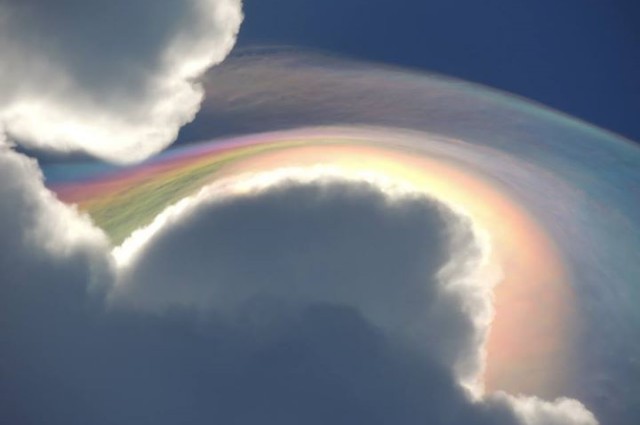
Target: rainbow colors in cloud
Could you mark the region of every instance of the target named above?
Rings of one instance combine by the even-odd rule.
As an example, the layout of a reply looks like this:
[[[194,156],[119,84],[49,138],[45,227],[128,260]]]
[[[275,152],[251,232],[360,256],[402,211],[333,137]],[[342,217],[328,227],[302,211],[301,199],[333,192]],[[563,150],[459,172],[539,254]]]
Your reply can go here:
[[[53,183],[52,187],[65,202],[76,204],[91,215],[95,222],[107,232],[116,244],[123,242],[134,230],[148,225],[162,210],[214,181],[248,173],[258,173],[297,167],[302,170],[317,167],[326,167],[346,176],[374,175],[407,185],[417,192],[424,193],[469,218],[490,240],[491,253],[483,267],[490,289],[496,276],[499,280],[495,290],[495,317],[483,318],[492,322],[487,344],[487,369],[482,378],[487,389],[555,396],[563,389],[569,353],[566,342],[573,318],[573,296],[568,274],[552,239],[540,224],[510,197],[508,190],[455,158],[444,158],[424,148],[431,144],[437,149],[456,142],[436,139],[424,134],[368,128],[316,128],[296,131],[272,133],[193,145],[175,149],[136,167],[123,169],[105,167],[81,182],[71,181]],[[545,318],[531,321],[531,317]]]
[[[136,166],[122,167],[92,163],[50,165],[44,169],[48,185],[65,202],[75,204],[109,235],[117,262],[143,249],[149,235],[170,224],[164,218],[186,200],[194,204],[206,197],[241,196],[293,181],[312,182],[330,176],[348,181],[369,181],[384,191],[394,186],[435,199],[455,217],[470,221],[484,255],[474,271],[474,289],[490,298],[490,309],[468,312],[477,321],[479,350],[476,363],[458,365],[456,372],[462,383],[475,390],[496,391],[552,398],[562,396],[575,397],[612,419],[635,404],[633,377],[640,378],[638,337],[640,317],[635,303],[640,302],[640,229],[640,150],[621,138],[549,110],[468,83],[393,69],[313,56],[290,54],[245,55],[225,62],[210,78],[211,90],[199,118],[187,129],[188,139],[206,141],[179,145]],[[619,404],[602,404],[599,393],[612,394]]]

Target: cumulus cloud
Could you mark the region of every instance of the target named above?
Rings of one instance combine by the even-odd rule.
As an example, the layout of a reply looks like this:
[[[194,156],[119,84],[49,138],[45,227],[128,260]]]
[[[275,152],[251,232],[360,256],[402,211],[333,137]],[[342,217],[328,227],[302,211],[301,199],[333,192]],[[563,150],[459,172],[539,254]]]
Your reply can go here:
[[[438,203],[422,196],[407,195],[391,197],[373,184],[348,182],[289,183],[265,191],[205,202],[164,226],[124,269],[113,262],[103,234],[72,208],[61,204],[44,189],[36,163],[4,147],[0,152],[0,232],[0,261],[2,276],[0,283],[0,422],[13,423],[82,424],[142,423],[172,424],[231,423],[319,424],[324,423],[518,425],[595,425],[597,420],[576,400],[546,401],[497,393],[475,400],[461,387],[448,354],[457,347],[462,357],[470,355],[465,347],[475,345],[473,320],[460,297],[449,294],[438,271],[451,260],[452,232],[469,232],[468,226],[454,226],[456,218]],[[108,283],[96,288],[95,281]]]
[[[93,271],[102,273],[112,267],[107,262],[108,242],[104,233],[93,225],[88,217],[79,213],[76,209],[57,200],[53,194],[44,187],[42,174],[35,161],[13,151],[7,144],[0,141],[0,217],[0,233],[2,237],[2,271],[5,278],[10,279],[13,267],[28,268],[31,262],[43,259],[65,262],[74,257],[85,257],[93,267]]]
[[[65,152],[82,152],[115,161],[132,161],[142,159],[164,148],[174,140],[180,127],[194,118],[203,96],[203,90],[197,79],[211,66],[223,60],[233,46],[242,19],[241,0],[102,0],[89,2],[82,0],[45,1],[39,0],[1,0],[0,8],[0,130],[28,147]]]
[[[137,308],[160,310],[177,305],[186,305],[201,310],[233,310],[260,291],[275,290],[282,299],[282,293],[301,295],[293,304],[305,303],[320,297],[341,297],[352,285],[350,303],[357,304],[379,325],[410,334],[415,344],[425,344],[452,368],[469,389],[479,392],[484,360],[482,347],[492,318],[491,293],[500,276],[497,270],[485,264],[490,250],[484,234],[460,213],[455,213],[407,185],[366,173],[346,174],[338,169],[320,166],[307,168],[287,167],[268,172],[248,173],[220,180],[165,210],[148,226],[137,231],[120,246],[113,250],[118,267],[118,286],[113,297],[136,304]],[[352,264],[357,255],[373,255],[372,264],[393,263],[394,258],[384,258],[374,247],[386,245],[385,240],[396,240],[396,245],[387,248],[386,254],[405,255],[407,261],[394,272],[396,278],[380,272],[376,267],[365,269],[363,260],[354,273],[372,272],[355,280],[333,275],[323,283],[310,282],[315,277],[322,278],[323,274],[313,271],[340,256],[345,264]],[[269,258],[268,244],[279,244],[278,233],[258,232],[250,235],[243,232],[244,222],[235,219],[244,216],[236,210],[240,204],[248,214],[246,222],[258,224],[263,213],[273,216],[287,216],[287,210],[293,215],[287,220],[292,229],[282,226],[290,244],[271,251],[278,258]],[[351,223],[360,221],[367,209],[396,211],[398,219],[407,213],[404,235],[384,234],[384,223],[374,225],[358,234]],[[373,292],[367,295],[367,281],[380,290],[393,290],[388,282],[400,279],[402,269],[409,273],[409,265],[414,263],[420,272],[407,279],[409,286],[420,290],[441,288],[437,295],[408,294],[391,307],[392,295]],[[301,224],[322,216],[312,227],[326,226],[327,235],[319,239],[322,250],[298,260],[297,249],[309,243]],[[196,235],[178,233],[185,223],[191,223],[188,227],[213,245],[201,249],[212,257],[203,268],[182,255],[192,252],[191,244]],[[268,276],[277,282],[267,288],[253,288],[254,280],[243,274],[251,252],[264,257],[260,265],[266,268],[254,274]],[[445,335],[421,324],[446,319],[451,327],[455,322],[464,338],[452,332]],[[403,250],[402,239],[406,249],[412,241],[422,240],[447,253],[415,249],[411,258]],[[415,232],[410,239],[410,224],[417,229],[426,228],[415,216],[428,220],[438,215],[441,219],[430,224],[427,233]],[[241,287],[247,293],[233,292],[242,300],[224,298],[225,287],[237,279],[241,283],[233,284],[236,292]],[[307,276],[302,284],[278,275],[278,270]],[[351,205],[360,200],[359,210],[331,208],[341,205]],[[236,238],[246,244],[229,254]],[[380,240],[370,240],[376,228]],[[343,235],[343,239],[331,241],[331,235]],[[264,246],[257,253],[248,246]],[[373,303],[383,304],[386,308],[372,308]],[[224,255],[217,256],[218,248],[226,250]],[[278,289],[280,284],[289,285],[290,289]],[[153,281],[153,290],[143,287]],[[447,259],[433,262],[436,255]],[[348,242],[362,243],[357,248]],[[426,303],[438,298],[429,308]],[[225,233],[232,228],[236,235]],[[298,204],[308,205],[301,210]]]

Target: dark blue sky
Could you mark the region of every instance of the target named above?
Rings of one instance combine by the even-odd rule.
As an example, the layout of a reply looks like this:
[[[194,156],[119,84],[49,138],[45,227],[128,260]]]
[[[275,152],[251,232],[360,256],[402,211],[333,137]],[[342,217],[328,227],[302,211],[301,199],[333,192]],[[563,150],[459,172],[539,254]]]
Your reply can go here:
[[[640,3],[635,0],[307,0],[245,0],[245,21],[241,30],[238,48],[259,44],[287,44],[318,49],[359,58],[434,71],[485,84],[530,98],[636,140],[640,141]]]

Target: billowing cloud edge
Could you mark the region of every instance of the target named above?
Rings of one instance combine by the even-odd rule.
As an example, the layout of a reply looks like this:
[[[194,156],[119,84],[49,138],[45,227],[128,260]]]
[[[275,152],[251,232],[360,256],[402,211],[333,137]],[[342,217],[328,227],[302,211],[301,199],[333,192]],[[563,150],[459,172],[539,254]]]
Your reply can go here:
[[[174,141],[181,126],[192,120],[199,109],[205,92],[198,80],[208,68],[222,61],[233,47],[243,18],[241,0],[189,0],[165,6],[177,8],[174,20],[159,23],[152,41],[136,39],[137,26],[156,26],[154,2],[124,2],[114,16],[99,13],[85,14],[77,26],[68,30],[72,39],[87,38],[80,41],[81,49],[54,43],[61,34],[51,34],[30,25],[33,5],[7,2],[0,5],[0,59],[3,65],[0,71],[0,131],[26,147],[64,153],[78,152],[121,163],[138,161],[160,151]],[[118,45],[119,53],[103,59],[104,40],[117,36],[117,32],[131,35],[131,39]],[[99,67],[113,67],[122,74],[115,77],[81,69],[87,66]],[[103,32],[85,34],[92,27],[109,28]],[[47,5],[36,5],[37,13],[47,13]],[[124,19],[128,14],[141,18],[140,22]],[[120,27],[106,21],[123,18]],[[95,8],[112,10],[116,8]]]
[[[188,219],[199,210],[234,198],[255,196],[276,188],[294,184],[329,184],[339,182],[356,183],[367,183],[381,192],[389,202],[401,203],[413,197],[430,198],[429,194],[408,183],[394,180],[379,174],[363,171],[354,172],[335,166],[316,165],[308,167],[284,167],[269,171],[243,173],[219,180],[202,188],[195,194],[185,198],[167,208],[148,225],[135,231],[120,245],[114,248],[112,253],[117,269],[116,287],[112,295],[118,295],[118,287],[126,286],[130,270],[136,268],[136,260],[145,253],[145,248],[152,245],[164,230]],[[471,344],[474,348],[469,350],[473,355],[455,356],[456,362],[452,366],[466,390],[478,397],[483,391],[482,378],[486,354],[484,345],[494,314],[492,302],[493,289],[501,278],[501,271],[489,262],[491,247],[490,235],[483,229],[473,225],[470,217],[460,207],[449,205],[453,217],[450,221],[450,251],[456,253],[438,273],[437,280],[441,282],[444,293],[453,298],[471,315],[475,332]],[[167,306],[155,305],[159,310]],[[473,237],[471,242],[468,237],[469,231]],[[198,301],[194,300],[195,308]]]

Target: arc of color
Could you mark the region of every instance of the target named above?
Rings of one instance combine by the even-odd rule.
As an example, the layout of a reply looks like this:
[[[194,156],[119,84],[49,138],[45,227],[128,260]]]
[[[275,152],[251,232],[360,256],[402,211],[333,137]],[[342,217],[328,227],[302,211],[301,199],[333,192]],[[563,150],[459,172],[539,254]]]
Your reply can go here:
[[[270,133],[177,148],[138,166],[126,168],[104,168],[78,178],[71,173],[51,182],[51,187],[64,202],[76,204],[110,235],[114,244],[119,245],[136,229],[146,226],[164,209],[216,180],[252,173],[273,171],[287,167],[297,167],[303,170],[318,166],[334,167],[346,175],[371,173],[404,183],[463,213],[491,238],[491,253],[485,268],[501,270],[503,277],[493,294],[495,311],[490,332],[486,341],[486,369],[481,377],[486,389],[549,396],[559,395],[565,383],[570,353],[568,338],[574,315],[569,273],[564,269],[562,257],[542,225],[526,211],[505,187],[454,155],[456,141],[441,144],[428,136],[376,129],[326,128]]]

